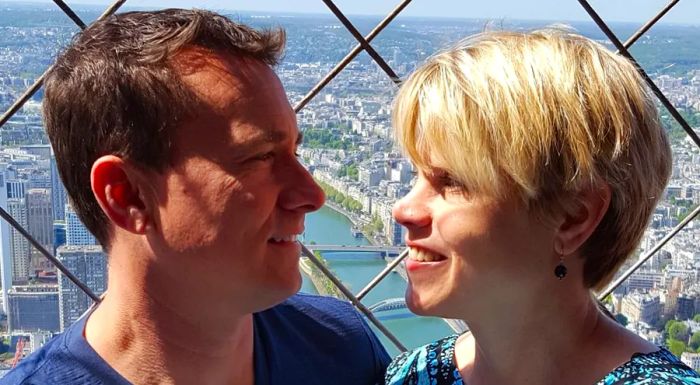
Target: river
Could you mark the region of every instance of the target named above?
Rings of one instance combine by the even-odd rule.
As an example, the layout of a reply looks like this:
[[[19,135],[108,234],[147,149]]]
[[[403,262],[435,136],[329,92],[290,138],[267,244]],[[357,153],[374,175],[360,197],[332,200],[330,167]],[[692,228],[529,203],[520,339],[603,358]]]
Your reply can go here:
[[[414,348],[453,333],[444,321],[438,318],[420,317],[409,314],[407,310],[377,314],[387,328],[408,348]],[[319,244],[368,245],[367,239],[353,237],[350,230],[352,225],[349,220],[342,215],[324,206],[322,209],[307,216],[305,224],[306,229],[303,241],[308,244],[313,241]],[[380,271],[385,267],[385,263],[382,259],[358,260],[337,259],[333,258],[329,262],[330,267],[349,288],[352,292],[356,293],[360,290]],[[391,273],[364,298],[363,302],[366,306],[370,306],[384,299],[390,298],[403,297],[406,286],[405,280],[395,273]],[[381,333],[376,331],[382,342],[392,356],[399,352]],[[301,290],[312,293],[316,292],[309,280],[304,277],[304,282]],[[400,317],[396,319],[385,319],[387,318]]]

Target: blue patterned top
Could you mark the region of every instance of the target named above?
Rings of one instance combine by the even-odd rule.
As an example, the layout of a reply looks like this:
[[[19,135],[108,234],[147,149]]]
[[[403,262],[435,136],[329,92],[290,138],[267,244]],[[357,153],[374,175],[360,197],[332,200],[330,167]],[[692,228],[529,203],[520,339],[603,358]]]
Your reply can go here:
[[[455,344],[459,335],[452,335],[411,351],[403,353],[395,358],[388,368],[386,374],[386,385],[464,385],[462,378],[453,361]],[[645,354],[635,353],[629,361],[619,366],[595,385],[639,385],[643,384],[666,385],[679,385],[700,384],[700,375],[684,364],[668,350],[662,348],[657,351]]]

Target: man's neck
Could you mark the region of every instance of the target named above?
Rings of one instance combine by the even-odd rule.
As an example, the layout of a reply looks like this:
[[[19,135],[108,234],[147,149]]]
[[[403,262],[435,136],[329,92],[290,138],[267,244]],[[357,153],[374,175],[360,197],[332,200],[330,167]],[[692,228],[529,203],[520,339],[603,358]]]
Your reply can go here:
[[[84,333],[86,340],[107,363],[130,382],[137,385],[146,384],[253,384],[253,348],[254,342],[252,314],[236,314],[233,310],[225,320],[219,316],[209,317],[205,314],[185,314],[170,303],[160,301],[156,293],[149,292],[143,287],[135,287],[139,281],[132,275],[129,280],[130,287],[124,287],[118,278],[110,276],[109,291],[101,303],[88,318]],[[222,314],[216,309],[212,309],[215,314]]]

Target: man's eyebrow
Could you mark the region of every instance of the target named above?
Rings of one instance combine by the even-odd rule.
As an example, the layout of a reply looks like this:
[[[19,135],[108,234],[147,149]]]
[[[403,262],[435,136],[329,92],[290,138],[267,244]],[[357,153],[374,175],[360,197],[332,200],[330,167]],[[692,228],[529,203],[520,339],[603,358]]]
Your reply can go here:
[[[255,137],[246,141],[241,144],[247,148],[254,148],[258,146],[270,143],[274,144],[279,143],[284,141],[288,138],[288,134],[285,131],[271,130],[266,133]],[[303,134],[299,131],[295,143],[296,145],[300,145],[303,140]]]

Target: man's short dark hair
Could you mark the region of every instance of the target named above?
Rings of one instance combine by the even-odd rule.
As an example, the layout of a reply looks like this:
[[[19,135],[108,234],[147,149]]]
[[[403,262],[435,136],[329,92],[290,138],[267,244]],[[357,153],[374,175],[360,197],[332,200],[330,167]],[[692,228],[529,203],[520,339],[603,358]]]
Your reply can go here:
[[[256,30],[209,11],[199,10],[166,9],[152,12],[131,12],[114,15],[95,23],[78,35],[62,54],[46,77],[43,109],[45,125],[55,153],[58,169],[77,215],[105,248],[109,247],[110,229],[108,220],[92,193],[90,179],[92,165],[101,156],[112,154],[146,168],[162,171],[169,161],[173,133],[179,122],[196,116],[197,99],[178,76],[171,59],[187,45],[254,58],[270,65],[276,64],[284,48],[285,35],[283,30]]]

